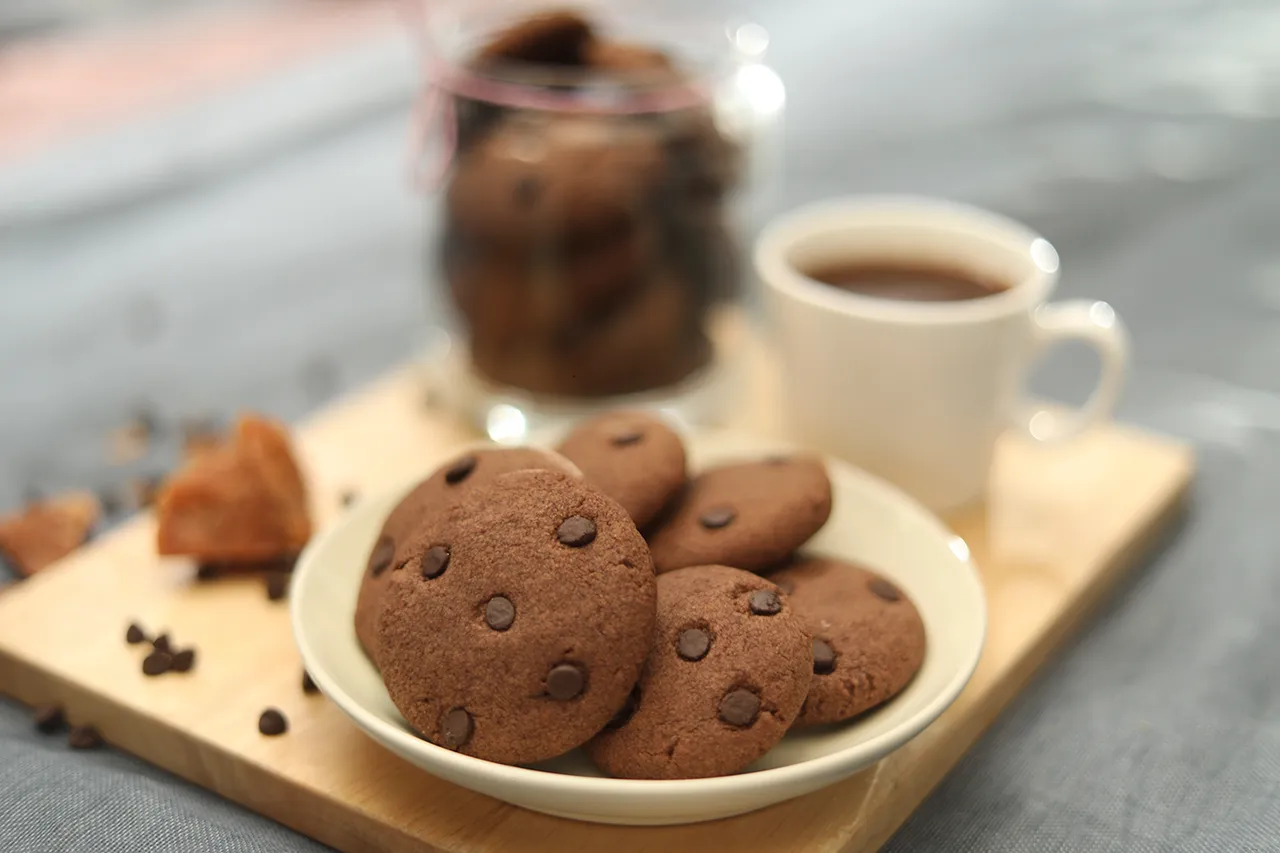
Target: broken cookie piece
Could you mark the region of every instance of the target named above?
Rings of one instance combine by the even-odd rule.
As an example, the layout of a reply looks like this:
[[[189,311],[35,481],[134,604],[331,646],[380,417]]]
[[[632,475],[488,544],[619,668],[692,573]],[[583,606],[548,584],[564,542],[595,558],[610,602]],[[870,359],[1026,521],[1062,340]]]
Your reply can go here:
[[[158,521],[157,544],[160,555],[189,556],[208,563],[238,563],[263,561],[298,553],[312,534],[305,485],[284,426],[259,416],[247,415],[240,419],[229,442],[193,457],[163,486],[157,504]]]
[[[0,552],[21,576],[28,577],[68,555],[87,540],[102,513],[99,501],[91,492],[75,491],[29,503],[24,510],[0,518]]]

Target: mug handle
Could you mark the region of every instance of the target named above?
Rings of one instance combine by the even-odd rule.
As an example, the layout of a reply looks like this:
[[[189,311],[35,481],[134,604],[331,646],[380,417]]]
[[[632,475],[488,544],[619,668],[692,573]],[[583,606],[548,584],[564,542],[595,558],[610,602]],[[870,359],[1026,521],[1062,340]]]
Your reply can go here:
[[[1119,397],[1127,368],[1129,349],[1129,335],[1123,323],[1109,303],[1092,300],[1069,300],[1039,306],[1033,313],[1033,360],[1037,359],[1053,346],[1066,341],[1077,340],[1090,345],[1100,357],[1101,369],[1099,380],[1092,394],[1082,407],[1074,411],[1036,407],[1023,411],[1019,418],[1019,425],[1032,440],[1042,443],[1052,443],[1075,437],[1091,426],[1110,418]]]

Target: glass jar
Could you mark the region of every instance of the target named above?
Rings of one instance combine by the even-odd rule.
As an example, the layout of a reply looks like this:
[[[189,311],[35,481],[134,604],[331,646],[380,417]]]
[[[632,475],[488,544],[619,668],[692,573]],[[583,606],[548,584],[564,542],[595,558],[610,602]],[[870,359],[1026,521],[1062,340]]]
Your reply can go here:
[[[419,179],[432,198],[428,224],[427,278],[434,316],[447,331],[439,376],[450,402],[497,441],[517,441],[548,423],[612,406],[658,406],[690,422],[714,422],[733,398],[736,337],[741,336],[744,272],[741,234],[753,208],[753,179],[759,172],[761,30],[646,14],[630,18],[615,11],[553,12],[507,3],[444,11],[432,5],[423,20],[429,87],[424,97]],[[782,100],[778,83],[770,122],[776,123]]]

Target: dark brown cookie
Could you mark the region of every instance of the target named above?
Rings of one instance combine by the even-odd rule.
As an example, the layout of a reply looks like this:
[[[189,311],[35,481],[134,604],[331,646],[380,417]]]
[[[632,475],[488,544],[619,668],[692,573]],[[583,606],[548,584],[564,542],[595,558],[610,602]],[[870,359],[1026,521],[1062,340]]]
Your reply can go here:
[[[710,468],[694,478],[672,513],[648,537],[656,570],[662,573],[692,565],[719,563],[753,571],[761,571],[779,564],[817,532],[828,519],[832,504],[831,486],[823,462],[813,457],[797,455],[772,458],[758,462],[739,463]]]
[[[760,757],[782,738],[803,704],[812,666],[810,638],[798,616],[771,582],[756,575],[723,566],[698,566],[658,576],[658,615],[653,650],[630,702],[612,722],[585,747],[599,768],[615,776],[658,779],[699,778],[735,773]]]
[[[661,418],[642,412],[619,411],[606,413],[579,424],[558,447],[559,452],[579,467],[586,480],[620,503],[640,529],[644,527],[682,490],[686,480],[686,453],[679,435]]]
[[[494,447],[467,451],[449,460],[405,495],[389,514],[368,556],[355,611],[355,630],[360,643],[373,662],[378,663],[376,626],[382,596],[391,574],[389,570],[404,560],[403,547],[408,544],[409,533],[427,516],[455,503],[475,489],[493,481],[498,475],[525,469],[552,469],[579,476],[577,469],[560,455],[545,450],[523,447],[506,448]]]
[[[656,586],[645,543],[624,510],[600,491],[566,474],[550,471],[522,471],[501,476],[470,494],[454,508],[415,527],[403,564],[391,570],[378,632],[383,677],[392,700],[411,725],[432,743],[502,763],[528,763],[556,756],[583,743],[608,722],[625,701],[640,672],[653,639]]]
[[[917,610],[903,591],[887,579],[856,565],[829,558],[803,558],[793,565],[768,576],[788,593],[788,599],[813,635],[814,673],[798,724],[830,723],[848,719],[889,700],[907,686],[922,664],[926,648],[925,628]]]
[[[479,243],[490,251],[564,250],[627,232],[651,211],[667,162],[657,130],[645,122],[587,117],[544,117],[508,118],[459,157],[447,191],[446,206],[451,226],[464,239]]]
[[[518,62],[551,65],[577,66],[583,64],[592,36],[591,26],[579,15],[570,11],[547,11],[530,16],[494,35],[482,49],[478,58],[481,63],[496,61]]]

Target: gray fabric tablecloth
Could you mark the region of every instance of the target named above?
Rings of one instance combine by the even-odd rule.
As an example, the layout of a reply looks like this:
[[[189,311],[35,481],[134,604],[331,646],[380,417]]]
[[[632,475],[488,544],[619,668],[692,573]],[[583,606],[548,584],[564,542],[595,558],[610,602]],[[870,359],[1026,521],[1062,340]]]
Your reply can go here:
[[[1027,221],[1056,243],[1064,260],[1063,294],[1109,299],[1133,329],[1136,365],[1120,417],[1194,442],[1201,462],[1193,510],[1183,532],[1130,579],[1077,640],[1056,657],[888,845],[896,851],[1280,851],[1280,215],[1280,9],[1270,2],[1150,0],[1050,4],[1008,0],[909,0],[888,5],[795,0],[746,8],[772,30],[771,60],[788,85],[787,149],[771,211],[830,194],[890,190],[934,193],[982,204]],[[0,506],[16,503],[26,487],[104,486],[169,465],[177,448],[164,442],[125,472],[107,465],[103,436],[141,405],[171,417],[255,407],[295,419],[407,357],[419,342],[431,307],[418,268],[424,212],[402,183],[411,76],[404,44],[378,41],[243,91],[93,140],[83,140],[0,172]],[[0,700],[0,849],[19,851],[306,851],[320,846],[115,751],[71,754],[60,740],[36,737],[23,708]],[[1094,376],[1089,357],[1068,351],[1038,373],[1035,390],[1078,401]]]

